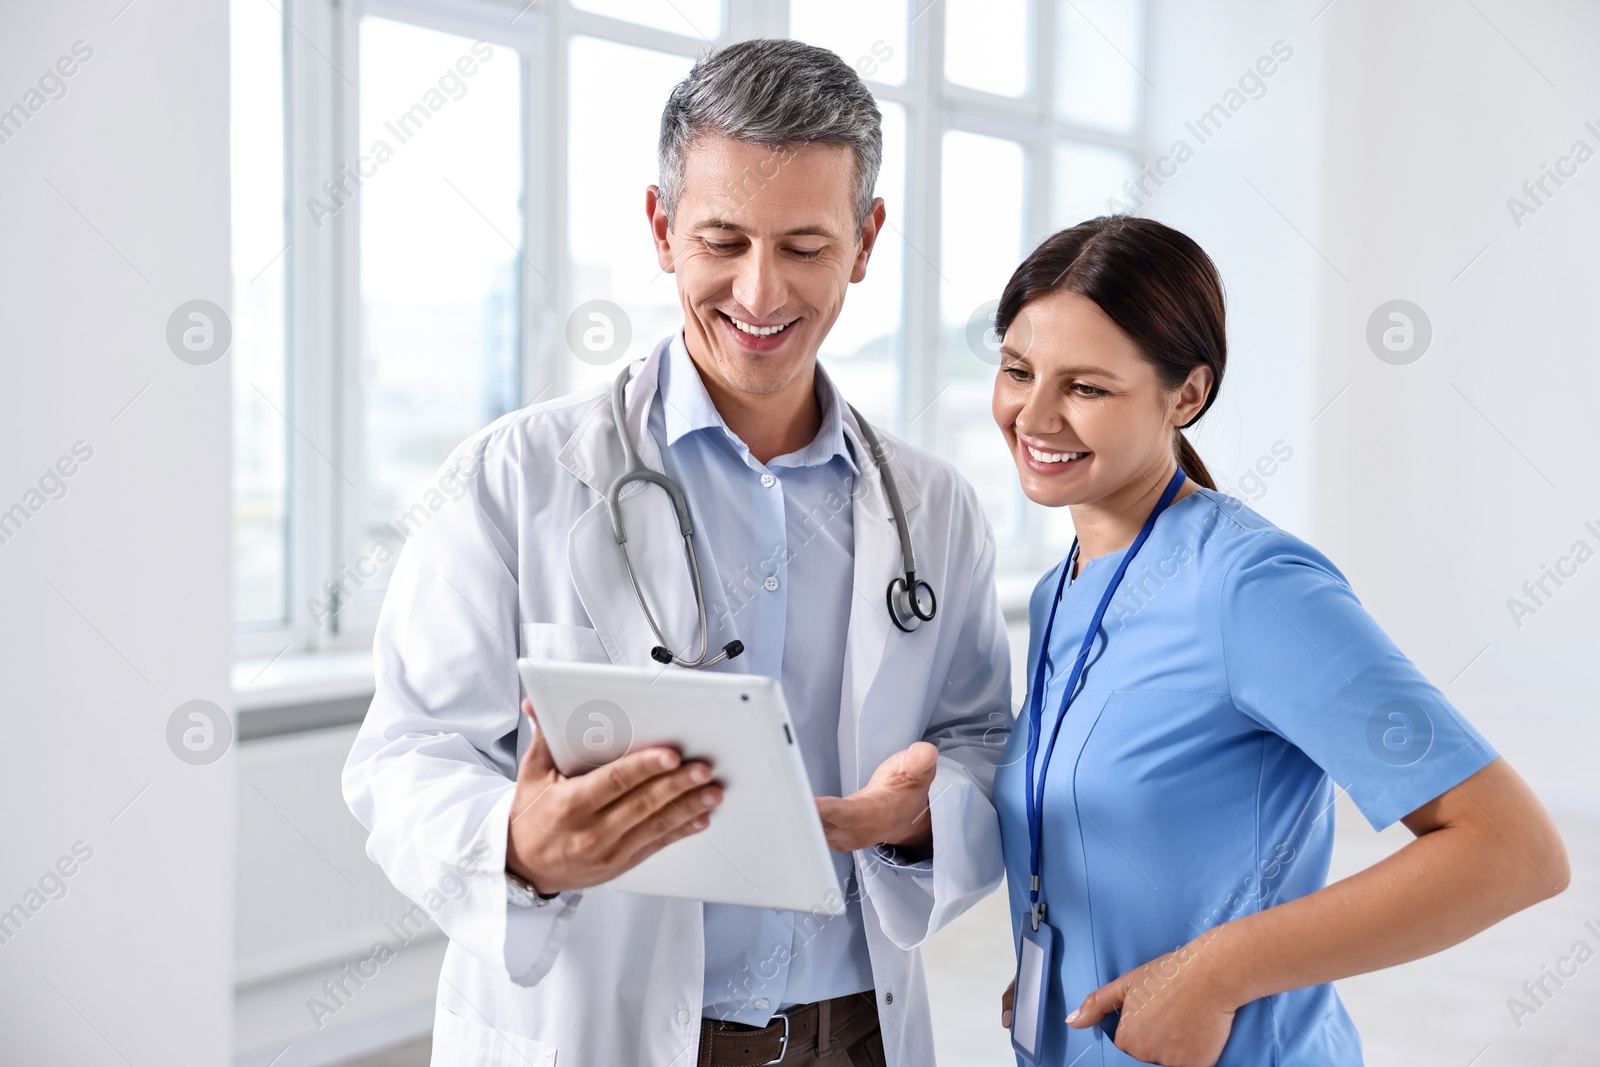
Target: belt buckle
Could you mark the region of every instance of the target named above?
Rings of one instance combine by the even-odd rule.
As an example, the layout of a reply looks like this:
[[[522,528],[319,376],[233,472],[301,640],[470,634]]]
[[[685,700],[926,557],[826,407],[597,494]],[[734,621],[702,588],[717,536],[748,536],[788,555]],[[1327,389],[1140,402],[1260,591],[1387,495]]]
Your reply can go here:
[[[777,1012],[772,1018],[782,1018],[784,1028],[780,1043],[780,1052],[776,1058],[764,1062],[761,1067],[779,1063],[785,1058],[790,1034],[790,1022],[787,1012]]]

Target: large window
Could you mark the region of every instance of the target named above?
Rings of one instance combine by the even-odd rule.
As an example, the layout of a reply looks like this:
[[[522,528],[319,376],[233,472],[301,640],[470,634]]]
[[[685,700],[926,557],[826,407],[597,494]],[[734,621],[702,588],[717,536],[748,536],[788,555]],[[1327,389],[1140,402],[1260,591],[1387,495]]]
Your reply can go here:
[[[377,546],[394,543],[423,517],[442,460],[457,443],[519,404],[519,367],[523,169],[522,72],[517,52],[453,34],[367,15],[359,23],[359,145],[371,156],[393,149],[361,188],[359,207],[359,398],[361,469],[354,553],[372,555],[357,603],[339,609],[341,626],[371,619],[393,562]]]
[[[589,358],[567,360],[563,386],[587,384],[613,378],[623,359],[644,354],[654,340],[671,332],[682,321],[675,279],[661,270],[648,236],[644,191],[657,180],[655,144],[661,109],[637,107],[636,100],[661,100],[689,72],[692,56],[639,47],[587,34],[572,37],[568,45],[568,125],[564,151],[568,210],[565,222],[568,271],[564,282],[573,308],[580,317],[579,337],[593,325],[598,328],[597,343],[580,349]],[[609,310],[594,301],[604,301],[624,311],[628,325],[611,322]],[[615,351],[623,328],[629,339],[627,352]],[[563,335],[561,353],[573,355]]]
[[[231,64],[231,201],[232,207],[234,471],[235,617],[244,628],[277,629],[289,613],[289,427],[284,418],[287,401],[287,277],[284,44],[286,27],[267,4],[238,2],[233,5]]]
[[[1025,250],[1054,229],[1109,210],[1142,155],[1143,0],[547,0],[234,0],[237,611],[242,655],[366,646],[399,544],[429,515],[437,468],[455,444],[510,409],[612,376],[622,360],[640,357],[681,321],[675,279],[658,268],[645,221],[643,189],[656,180],[655,139],[663,98],[704,49],[738,39],[785,34],[832,49],[854,66],[876,93],[884,116],[885,154],[878,185],[889,215],[865,281],[854,287],[821,353],[824,365],[871,420],[954,461],[978,488],[1013,572],[1029,576],[1059,555],[1071,533],[1064,517],[1027,504],[987,411],[996,358],[986,316]],[[569,343],[573,335],[600,339],[598,353]]]

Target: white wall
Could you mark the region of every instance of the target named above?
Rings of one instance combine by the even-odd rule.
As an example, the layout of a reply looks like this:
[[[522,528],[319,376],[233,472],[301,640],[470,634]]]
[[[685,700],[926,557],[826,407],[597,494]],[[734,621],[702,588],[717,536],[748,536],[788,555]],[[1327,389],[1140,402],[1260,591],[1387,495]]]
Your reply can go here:
[[[1267,517],[1300,536],[1309,537],[1316,469],[1311,421],[1322,401],[1315,384],[1318,283],[1323,264],[1296,229],[1315,242],[1322,185],[1320,131],[1323,40],[1290,8],[1263,0],[1198,5],[1182,0],[1152,0],[1149,12],[1148,123],[1151,156],[1173,158],[1176,171],[1139,210],[1191,235],[1215,260],[1223,278],[1229,311],[1229,356],[1218,401],[1190,434],[1220,487],[1245,500]],[[1198,119],[1215,105],[1238,104],[1218,129],[1200,129]],[[1178,165],[1174,148],[1181,141],[1194,155]],[[1248,71],[1260,81],[1239,91],[1240,80]],[[1262,77],[1257,63],[1273,73]]]
[[[365,853],[367,832],[348,810],[340,790],[340,772],[356,736],[355,724],[246,740],[237,748],[238,840],[251,846],[239,852],[233,1006],[235,1063],[243,1067],[314,1067],[431,1032],[436,988],[446,942],[426,913],[400,894]]]
[[[167,745],[167,721],[179,704],[199,698],[228,706],[231,641],[229,362],[198,366],[179,361],[164,340],[168,317],[179,304],[198,297],[228,305],[227,33],[225,4],[101,1],[85,4],[7,5],[0,15],[0,110],[12,106],[79,40],[93,53],[0,147],[0,202],[6,206],[0,264],[0,507],[40,505],[0,548],[0,665],[5,685],[0,707],[0,909],[38,904],[0,944],[0,1063],[219,1064],[227,1062],[231,986],[233,771],[229,758],[203,767],[182,762]],[[27,497],[41,476],[79,440],[92,452],[55,499]],[[29,891],[78,841],[88,857],[50,898]]]
[[[1594,398],[1600,379],[1593,320],[1597,288],[1596,236],[1600,234],[1600,160],[1593,160],[1518,228],[1505,202],[1580,139],[1599,153],[1600,130],[1600,82],[1594,74],[1594,43],[1600,39],[1600,7],[1579,3],[1384,4],[1372,0],[1342,0],[1316,23],[1327,36],[1323,230],[1325,253],[1350,280],[1321,277],[1317,392],[1323,397],[1351,387],[1317,424],[1320,467],[1315,508],[1317,536],[1398,640],[1551,803],[1600,806],[1600,784],[1587,762],[1600,747],[1592,666],[1600,635],[1600,561],[1591,561],[1518,629],[1506,601],[1581,538],[1600,553],[1600,475],[1595,464]],[[1398,296],[1420,304],[1433,323],[1433,345],[1417,363],[1393,367],[1372,356],[1363,334],[1374,307]]]
[[[1221,398],[1196,440],[1217,476],[1233,480],[1280,438],[1295,452],[1264,484],[1257,510],[1328,552],[1399,644],[1553,805],[1600,806],[1600,784],[1581,758],[1600,749],[1588,662],[1600,636],[1600,490],[1592,409],[1600,374],[1594,330],[1600,158],[1589,162],[1518,228],[1505,201],[1582,138],[1600,154],[1600,82],[1593,74],[1593,42],[1600,38],[1600,9],[1579,3],[1383,3],[1379,0],[1234,0],[1206,5],[1154,0],[1151,11],[1151,143],[1162,151],[1199,115],[1280,39],[1295,53],[1144,208],[1195,237],[1220,264],[1230,301],[1230,363]],[[1386,364],[1368,347],[1367,321],[1379,304],[1398,297],[1419,304],[1433,324],[1431,347],[1413,364]],[[1583,538],[1598,556],[1517,628],[1506,601]]]

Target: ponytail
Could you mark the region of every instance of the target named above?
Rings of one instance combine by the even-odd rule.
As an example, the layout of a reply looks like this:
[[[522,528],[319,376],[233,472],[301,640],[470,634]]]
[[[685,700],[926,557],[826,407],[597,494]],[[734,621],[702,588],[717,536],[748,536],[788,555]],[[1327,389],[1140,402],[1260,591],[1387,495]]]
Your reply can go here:
[[[1213,490],[1217,488],[1208,470],[1198,454],[1180,428],[1175,432],[1175,448],[1178,462],[1186,476],[1205,488]]]

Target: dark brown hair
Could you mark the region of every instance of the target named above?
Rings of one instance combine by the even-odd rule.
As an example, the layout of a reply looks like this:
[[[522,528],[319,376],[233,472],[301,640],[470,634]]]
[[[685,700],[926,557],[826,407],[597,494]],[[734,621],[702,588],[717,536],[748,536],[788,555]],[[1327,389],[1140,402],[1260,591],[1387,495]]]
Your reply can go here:
[[[1002,336],[1028,303],[1051,292],[1073,291],[1093,301],[1135,344],[1144,359],[1153,366],[1164,389],[1178,389],[1195,366],[1209,366],[1214,379],[1202,408],[1186,426],[1201,418],[1218,396],[1226,362],[1225,303],[1221,279],[1213,262],[1191,238],[1161,223],[1137,216],[1117,215],[1094,218],[1053,234],[1028,255],[1008,281],[994,316],[996,333]],[[1204,464],[1179,427],[1175,432],[1174,451],[1185,474],[1206,488],[1217,488]]]

